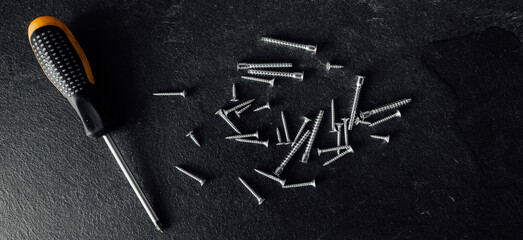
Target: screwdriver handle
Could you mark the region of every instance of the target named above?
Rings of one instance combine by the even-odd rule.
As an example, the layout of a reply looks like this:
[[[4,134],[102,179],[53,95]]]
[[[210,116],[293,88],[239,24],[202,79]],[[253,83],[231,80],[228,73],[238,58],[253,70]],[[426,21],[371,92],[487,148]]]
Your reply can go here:
[[[87,136],[94,138],[98,138],[107,133],[96,98],[94,85],[95,83],[88,60],[79,44],[68,28],[61,21],[54,17],[48,16],[43,16],[37,18],[30,23],[28,30],[29,41],[33,51],[43,71],[51,82],[69,102],[73,107],[82,121]]]

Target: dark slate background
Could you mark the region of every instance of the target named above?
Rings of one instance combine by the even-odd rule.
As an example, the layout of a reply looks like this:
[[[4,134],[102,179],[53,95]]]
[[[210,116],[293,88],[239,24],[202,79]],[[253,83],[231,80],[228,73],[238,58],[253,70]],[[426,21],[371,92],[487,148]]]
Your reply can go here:
[[[71,1],[2,1],[0,8],[3,23],[0,32],[0,237],[6,239],[517,239],[523,231],[523,177],[521,120],[523,9],[522,1],[373,1],[254,1],[242,3],[235,1]],[[320,165],[330,157],[312,155],[309,165],[292,162],[283,173],[290,183],[317,178],[318,188],[282,189],[275,183],[256,174],[253,167],[272,172],[288,151],[288,147],[262,147],[226,141],[222,138],[233,133],[214,113],[219,107],[230,106],[230,83],[237,82],[240,99],[256,98],[255,107],[269,100],[277,104],[271,112],[247,113],[241,120],[233,119],[245,133],[260,129],[263,139],[275,140],[274,128],[281,125],[279,115],[282,110],[286,113],[292,137],[301,123],[299,115],[314,117],[320,109],[327,111],[315,146],[328,147],[335,144],[335,134],[329,133],[330,98],[336,99],[338,116],[347,116],[353,93],[354,74],[367,75],[360,99],[360,109],[364,110],[405,97],[413,97],[413,103],[402,109],[403,117],[372,130],[359,126],[350,134],[355,153],[324,168]],[[167,228],[163,235],[155,230],[103,141],[87,138],[73,110],[45,77],[35,59],[27,39],[27,25],[40,15],[56,16],[68,25],[79,41],[90,60],[101,98],[114,126],[113,137],[134,174]],[[303,82],[279,78],[275,87],[240,81],[234,64],[239,61],[289,61],[296,64],[295,70],[304,70],[306,78]],[[318,45],[317,55],[261,44],[258,40],[262,35]],[[244,177],[266,200],[260,207],[237,180],[238,175]],[[180,165],[209,179],[203,187],[175,170],[174,165]],[[189,89],[189,98],[154,98],[152,92]],[[384,145],[367,137],[370,133],[391,134],[391,144]],[[344,64],[346,69],[327,73],[322,69],[326,61]],[[197,148],[184,134],[194,128],[203,148]]]

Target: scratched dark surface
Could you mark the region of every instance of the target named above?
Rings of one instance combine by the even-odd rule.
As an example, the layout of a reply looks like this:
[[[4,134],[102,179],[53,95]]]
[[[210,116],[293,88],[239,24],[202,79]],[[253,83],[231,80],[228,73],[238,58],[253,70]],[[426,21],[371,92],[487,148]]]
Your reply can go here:
[[[3,1],[0,5],[2,20],[0,42],[0,238],[5,239],[518,239],[523,231],[523,177],[521,120],[523,9],[521,1],[393,1],[271,1],[240,3],[236,1],[72,1]],[[100,95],[113,126],[113,138],[166,228],[163,234],[155,230],[102,140],[87,139],[72,108],[45,77],[32,52],[27,39],[27,25],[40,15],[52,15],[62,20],[76,36],[90,61]],[[357,126],[349,137],[355,152],[325,168],[320,165],[331,157],[312,154],[309,165],[300,164],[295,157],[283,174],[289,183],[317,179],[317,188],[282,189],[274,182],[256,174],[252,168],[273,171],[290,148],[275,146],[275,127],[281,127],[279,111],[285,111],[292,136],[298,131],[300,114],[313,118],[321,108],[326,111],[315,146],[324,148],[335,145],[335,134],[329,133],[330,98],[336,99],[338,116],[347,116],[353,95],[354,74],[366,75],[359,106],[362,111],[405,97],[413,97],[413,103],[402,109],[403,116],[374,129]],[[269,100],[276,104],[271,112],[248,113],[240,119],[232,118],[245,133],[260,129],[261,138],[273,141],[269,148],[227,141],[222,138],[234,133],[214,112],[224,106],[230,106],[230,86],[237,81],[239,99],[256,98],[255,107]],[[275,87],[241,81],[235,67],[237,61],[289,61],[296,64],[293,70],[305,70],[305,81],[278,79]],[[319,45],[317,55],[262,44],[257,40],[264,35]],[[203,187],[175,170],[174,165],[181,165],[207,178]],[[189,89],[188,98],[155,98],[152,92]],[[236,179],[243,176],[266,200],[261,206]],[[370,133],[391,134],[391,142],[385,145],[369,138]],[[322,68],[327,61],[343,64],[345,69],[328,73]],[[184,135],[194,128],[203,146],[199,149]]]

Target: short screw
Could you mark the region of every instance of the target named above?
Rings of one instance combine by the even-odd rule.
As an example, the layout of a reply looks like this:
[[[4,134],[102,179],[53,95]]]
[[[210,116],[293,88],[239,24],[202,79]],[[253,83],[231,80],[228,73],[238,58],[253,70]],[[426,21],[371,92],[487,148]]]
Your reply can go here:
[[[235,141],[241,142],[254,144],[265,145],[263,146],[268,147],[269,142],[267,139],[266,141],[254,140],[248,139],[238,138],[234,140],[237,140]]]
[[[369,127],[373,127],[377,125],[387,121],[394,118],[398,117],[399,119],[401,116],[401,114],[399,110],[398,109],[395,113],[384,118],[370,124]]]
[[[257,108],[252,111],[255,112],[265,109],[271,109],[271,107],[270,102],[267,102],[266,104]]]
[[[281,116],[284,132],[286,140],[286,143],[291,143],[291,142],[290,138],[287,124],[285,116],[282,110],[281,112]]]
[[[404,106],[411,102],[413,100],[410,98],[405,98],[407,99],[403,99],[393,102],[389,103],[374,109],[368,111],[362,112],[359,113],[361,119],[365,119],[373,115],[377,114],[391,110],[396,109],[400,107]]]
[[[317,46],[313,45],[302,44],[281,40],[276,39],[267,37],[263,37],[262,36],[261,41],[271,43],[280,45],[285,46],[303,49],[312,53],[315,54],[317,50]]]
[[[310,155],[310,151],[312,150],[312,146],[320,126],[322,118],[323,118],[324,111],[322,110],[321,109],[317,116],[314,123],[313,128],[311,135],[311,137],[309,140],[304,153],[300,161],[303,163],[307,163]]]
[[[194,135],[193,130],[191,130],[186,136],[190,137],[190,138],[197,146],[201,147],[200,143],[198,141]]]
[[[329,62],[326,63],[326,68],[327,72],[331,70],[329,69],[340,69],[344,67],[345,66],[340,65],[336,65],[332,64]]]
[[[349,118],[344,118],[340,119],[343,121],[344,139],[345,145],[349,145],[348,136],[348,122]]]
[[[257,82],[266,83],[270,85],[270,87],[273,87],[274,85],[275,78],[268,80],[270,79],[265,79],[256,77],[248,76],[241,76],[242,79],[253,81]]]
[[[241,134],[240,130],[230,121],[224,112],[224,110],[223,109],[219,109],[215,114],[215,115],[219,115],[222,119],[226,121],[226,122],[233,130],[239,134]]]
[[[310,134],[311,133],[308,129],[296,144],[287,155],[280,165],[278,166],[274,172],[275,175],[280,176],[283,171],[285,167],[293,156],[303,144]]]
[[[352,130],[353,125],[354,123],[357,107],[360,94],[363,83],[366,77],[358,75],[356,77],[356,88],[352,106],[351,111],[350,119],[349,121],[348,130]]]
[[[375,135],[370,135],[371,138],[382,140],[386,143],[389,143],[390,137],[390,135],[385,136]]]
[[[276,128],[277,139],[278,141],[277,145],[283,145],[286,144],[282,142],[282,139],[281,134],[279,130],[279,128]]]
[[[360,125],[358,124],[366,125],[370,125],[371,123],[367,121],[362,120],[360,117],[356,117],[355,121],[355,125]]]
[[[336,132],[335,121],[335,108],[334,99],[331,99],[331,131],[329,132]]]
[[[173,92],[157,93],[153,93],[154,96],[181,96],[185,98],[186,96],[186,91],[184,90],[180,92]]]
[[[178,166],[175,166],[176,169],[188,176],[196,180],[200,183],[201,186],[203,186],[206,181],[206,180],[195,175],[182,168]]]
[[[312,181],[308,182],[293,184],[283,185],[282,188],[291,188],[304,187],[311,186],[315,188],[316,187],[316,183],[314,178]]]
[[[292,63],[237,63],[237,70],[257,69],[270,68],[290,68],[292,67]]]
[[[341,146],[341,129],[343,125],[343,123],[336,123],[337,131],[337,145],[338,147]],[[337,153],[339,154],[340,152],[338,149]]]
[[[346,151],[339,154],[333,158],[323,164],[323,166],[326,166],[337,160],[346,155],[349,153],[353,153],[354,152],[351,147],[348,151],[347,149]]]
[[[223,113],[224,111],[225,115],[227,115],[232,112],[252,103],[255,99],[251,99],[247,101],[246,101],[235,106],[227,110],[223,110]]]
[[[345,149],[347,150],[351,149],[351,146],[336,146],[338,147],[334,147],[325,149],[321,149],[319,148],[317,149],[318,155],[319,156],[323,153],[337,151]]]
[[[265,199],[258,195],[251,187],[252,186],[250,186],[240,177],[238,177],[238,178],[242,184],[246,187],[257,200],[259,205],[261,205]]]
[[[259,135],[258,136],[258,131],[254,132],[256,133],[246,134],[236,135],[225,137],[225,139],[233,139],[246,138],[253,137],[257,139],[258,139]]]
[[[255,171],[261,175],[273,180],[280,183],[283,186],[284,185],[286,181],[285,179],[281,179],[270,174],[257,169],[254,169],[254,171]]]
[[[278,77],[283,77],[296,79],[302,81],[303,81],[304,75],[304,73],[302,72],[281,72],[275,71],[259,70],[251,69],[247,71],[248,74],[257,75],[267,76]]]
[[[232,99],[229,101],[236,102],[240,100],[237,99],[237,95],[236,86],[233,82],[232,87]]]
[[[303,131],[308,122],[309,122],[312,120],[306,117],[307,116],[302,116],[301,119],[303,120],[302,124],[297,133],[292,143],[291,142],[291,146],[294,146],[298,140],[299,138],[299,137]]]
[[[237,110],[234,111],[238,118],[240,118],[240,115],[248,109],[251,105],[250,103],[249,105],[247,105],[241,109]]]

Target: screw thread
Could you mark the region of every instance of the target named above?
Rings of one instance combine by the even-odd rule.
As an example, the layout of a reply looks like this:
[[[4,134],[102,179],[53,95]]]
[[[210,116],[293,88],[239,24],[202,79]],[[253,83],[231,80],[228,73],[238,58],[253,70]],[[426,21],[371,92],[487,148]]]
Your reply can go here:
[[[260,170],[256,169],[254,169],[255,171],[261,175],[273,180],[281,183],[282,185],[285,181],[286,180],[279,179],[279,178],[272,175],[264,172]]]
[[[258,68],[288,68],[292,67],[292,63],[238,63],[237,68],[242,70]]]
[[[256,112],[264,109],[270,109],[270,104],[268,101],[266,104],[257,108],[252,111]]]
[[[351,110],[351,113],[348,126],[348,130],[352,130],[352,128],[354,124],[355,116],[358,103],[361,90],[362,86],[363,83],[365,78],[362,76],[357,76],[356,90]]]
[[[316,46],[303,44],[286,41],[272,38],[266,37],[262,37],[261,40],[262,41],[275,44],[281,45],[285,46],[298,48],[313,52],[315,53],[317,48]]]
[[[199,177],[178,166],[175,166],[176,169],[188,176],[198,181],[202,186],[205,181],[205,179]]]
[[[311,132],[309,131],[311,130],[307,130],[305,133],[291,150],[287,155],[278,168],[274,171],[275,175],[279,176],[285,167],[293,156],[298,150],[305,141]]]
[[[309,182],[293,184],[284,185],[283,188],[293,188],[304,187],[311,186],[315,187],[315,180],[311,180],[313,181]]]
[[[267,76],[278,77],[284,77],[296,79],[303,80],[303,73],[297,72],[282,72],[274,71],[262,70],[250,69],[249,71],[248,69],[248,74],[257,75]]]
[[[318,153],[320,154],[323,153],[332,152],[334,151],[346,149],[350,151],[352,149],[351,146],[347,145],[348,146],[340,146],[324,149],[318,149]]]
[[[363,112],[360,115],[363,120],[364,119],[373,115],[392,110],[399,108],[406,105],[412,101],[412,99],[410,98],[405,98],[407,99],[403,99],[393,102],[392,102],[371,110]]]
[[[246,138],[253,137],[258,138],[258,132],[254,132],[256,133],[246,134],[235,135],[226,137],[224,138],[226,139],[235,139]]]
[[[253,190],[251,186],[246,183],[241,177],[238,177],[238,178],[242,184],[246,187],[251,194],[257,199],[259,204],[260,204],[265,200]]]
[[[306,163],[307,163],[310,152],[316,136],[319,129],[320,124],[323,117],[324,111],[322,110],[321,109],[317,116],[314,123],[313,128],[311,135],[311,137],[306,147],[304,155],[302,157],[301,162]]]
[[[247,105],[244,107],[238,110],[235,110],[236,115],[239,117],[240,117],[240,113],[241,114],[247,110],[249,107],[250,109],[251,104]]]
[[[335,120],[335,106],[334,99],[331,99],[331,129],[333,132],[336,131]]]
[[[249,76],[241,76],[242,79],[258,82],[270,84],[272,87],[274,84],[274,79],[268,80],[269,79],[265,79]]]
[[[236,87],[234,83],[232,85],[232,97],[231,101],[238,101],[237,96]]]
[[[282,143],[282,139],[281,134],[278,127],[277,129],[276,127],[276,131],[278,143]]]
[[[382,123],[390,120],[391,119],[398,117],[401,117],[401,115],[399,111],[400,110],[396,111],[397,112],[384,118],[370,124],[369,127],[372,127]]]
[[[175,92],[159,93],[153,93],[154,96],[185,96],[186,92],[184,91],[180,92]]]
[[[249,139],[238,138],[234,140],[237,140],[235,141],[241,142],[254,144],[265,145],[267,148],[268,146],[268,141],[253,140]]]
[[[346,150],[346,151],[339,154],[333,158],[323,164],[323,166],[326,166],[337,160],[351,152],[354,152],[350,150],[352,150],[352,148],[348,150]]]
[[[197,145],[200,147],[200,144],[194,135],[191,135],[189,136],[192,141]]]
[[[337,145],[338,147],[341,146],[341,126],[342,126],[341,124],[337,124]],[[340,152],[338,149],[337,153],[339,154]]]
[[[294,146],[298,140],[305,127],[310,120],[308,118],[304,117],[303,120],[303,122],[298,131],[295,137],[295,138],[292,143],[291,146]]]
[[[287,124],[285,116],[282,110],[281,115],[281,116],[283,127],[286,140],[287,143],[291,141],[290,138]]]
[[[233,130],[239,134],[241,134],[240,130],[235,126],[225,114],[223,110],[220,109],[217,113]]]
[[[224,110],[224,112],[227,116],[227,114],[243,107],[252,103],[255,99],[251,99],[247,101],[246,101],[235,106],[227,110]]]

